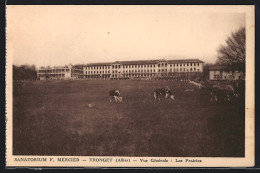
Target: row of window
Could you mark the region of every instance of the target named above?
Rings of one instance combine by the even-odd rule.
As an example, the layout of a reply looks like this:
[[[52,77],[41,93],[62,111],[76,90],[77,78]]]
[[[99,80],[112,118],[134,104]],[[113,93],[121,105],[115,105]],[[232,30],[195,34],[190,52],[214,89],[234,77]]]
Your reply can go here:
[[[90,67],[87,67],[85,68],[89,70],[90,69],[110,69],[110,66],[94,66]]]
[[[143,73],[150,72],[156,72],[154,68],[152,71],[152,69],[148,69],[146,70],[123,70],[123,73],[141,73],[145,72]],[[182,69],[182,68],[178,69],[171,69],[168,71],[173,72],[180,72],[185,71],[183,72],[188,71],[186,72],[191,71],[199,71],[199,69],[193,68],[188,69],[187,67],[187,69],[185,68]],[[86,71],[86,74],[106,74],[110,73],[110,71]],[[158,69],[158,72],[167,72],[167,69]],[[116,70],[114,71],[113,69],[112,72],[113,73],[120,73],[120,70],[119,72]]]
[[[123,65],[123,68],[148,68],[151,67],[149,68],[155,67],[155,63],[154,65]]]
[[[48,77],[65,77],[65,74],[48,74]],[[39,77],[46,77],[46,75],[44,74],[40,74]]]
[[[151,68],[150,70],[148,69],[146,70],[128,70],[130,71],[126,70],[123,70],[123,73],[135,73],[133,72],[137,73],[138,71],[138,73],[142,72],[140,73],[145,72],[155,72],[155,69],[152,70]]]
[[[187,67],[187,69],[185,68],[182,69],[182,68],[178,69],[170,69],[170,72],[174,72],[177,71],[175,72],[181,71],[179,72],[185,71],[183,72],[188,71],[186,72],[191,71],[199,71],[199,69],[193,68],[188,69]]]
[[[173,67],[178,66],[176,67],[181,66],[186,66],[184,65],[189,66],[199,66],[199,63],[184,63],[180,64],[170,64],[170,67]]]
[[[223,76],[222,74],[218,75],[214,75],[214,79],[219,80],[217,79],[227,79],[227,76]],[[223,77],[224,77],[225,78],[223,78]]]
[[[72,73],[78,73],[83,74],[83,71],[78,69],[72,69]]]
[[[39,73],[56,73],[65,72],[65,69],[54,69],[50,70],[39,70]],[[66,69],[66,72],[69,72],[69,69]]]

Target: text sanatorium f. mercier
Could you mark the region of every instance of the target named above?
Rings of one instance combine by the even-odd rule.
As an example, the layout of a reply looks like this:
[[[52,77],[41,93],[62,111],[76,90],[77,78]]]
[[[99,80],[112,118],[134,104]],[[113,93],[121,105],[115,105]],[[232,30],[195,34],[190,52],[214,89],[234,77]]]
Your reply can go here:
[[[22,157],[24,158],[14,158],[14,161],[17,162],[56,162],[54,161],[63,162],[77,162],[81,161],[96,162],[139,162],[143,163],[154,162],[202,162],[202,160],[198,159],[167,159],[159,158],[161,159],[155,158],[147,159],[139,158],[141,159],[117,158],[90,158],[86,159],[74,158],[46,158],[42,157],[44,158]]]

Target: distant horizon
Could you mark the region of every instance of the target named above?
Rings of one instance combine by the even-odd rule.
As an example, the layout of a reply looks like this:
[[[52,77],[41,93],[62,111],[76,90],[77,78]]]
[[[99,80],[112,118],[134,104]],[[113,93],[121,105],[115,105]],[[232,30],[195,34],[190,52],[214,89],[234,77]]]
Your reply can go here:
[[[84,63],[80,63],[72,64],[68,63],[64,65],[59,65],[49,66],[51,65],[37,67],[35,64],[19,64],[21,65],[14,64],[12,65],[19,66],[24,66],[22,65],[29,66],[35,66],[36,68],[47,67],[62,67],[72,65],[72,66],[79,65],[86,65],[98,63],[112,63],[116,62],[129,61],[129,62],[134,61],[154,61],[159,60],[157,61],[164,60],[168,61],[171,60],[200,60],[202,61],[201,59],[197,58],[175,58],[177,59],[173,58],[156,58],[158,59],[154,58],[156,59],[144,59],[128,60],[118,60],[112,61],[96,62]],[[208,63],[203,61],[203,62],[204,63],[211,64],[215,64],[213,63]]]

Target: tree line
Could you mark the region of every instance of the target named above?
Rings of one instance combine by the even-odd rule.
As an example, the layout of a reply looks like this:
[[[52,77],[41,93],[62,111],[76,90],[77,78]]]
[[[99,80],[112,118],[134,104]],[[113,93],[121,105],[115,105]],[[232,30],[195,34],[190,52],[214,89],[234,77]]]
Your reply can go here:
[[[236,31],[231,33],[226,39],[224,44],[221,44],[217,50],[218,56],[217,54],[217,59],[215,63],[205,63],[203,67],[203,74],[202,72],[203,79],[208,79],[209,77],[209,72],[211,67],[216,66],[216,65],[221,67],[225,71],[230,71],[232,72],[237,71],[241,72],[245,75],[245,69],[246,49],[246,31],[245,27],[241,27]]]
[[[36,80],[37,78],[37,73],[35,65],[21,65],[19,66],[13,65],[13,79],[14,81],[27,80]]]

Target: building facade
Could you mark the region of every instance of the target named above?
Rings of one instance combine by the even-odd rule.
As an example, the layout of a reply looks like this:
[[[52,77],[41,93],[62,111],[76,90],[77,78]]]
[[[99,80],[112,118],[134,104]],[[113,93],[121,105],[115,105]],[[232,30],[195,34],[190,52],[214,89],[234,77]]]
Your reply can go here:
[[[232,71],[224,70],[223,67],[218,66],[214,66],[209,69],[209,80],[244,80],[244,76],[242,72],[236,71]]]
[[[52,79],[68,79],[83,78],[83,70],[78,68],[76,68],[70,65],[71,66],[57,67],[42,67],[38,70],[37,71],[37,78],[41,80]]]
[[[203,69],[203,64],[204,62],[198,59],[193,59],[171,60],[167,60],[163,59],[161,60],[154,60],[132,61],[119,61],[107,63],[97,63],[87,64],[83,69],[84,78],[90,79],[101,78],[119,79],[142,78],[165,78],[182,76],[186,76],[197,73],[201,73]]]

